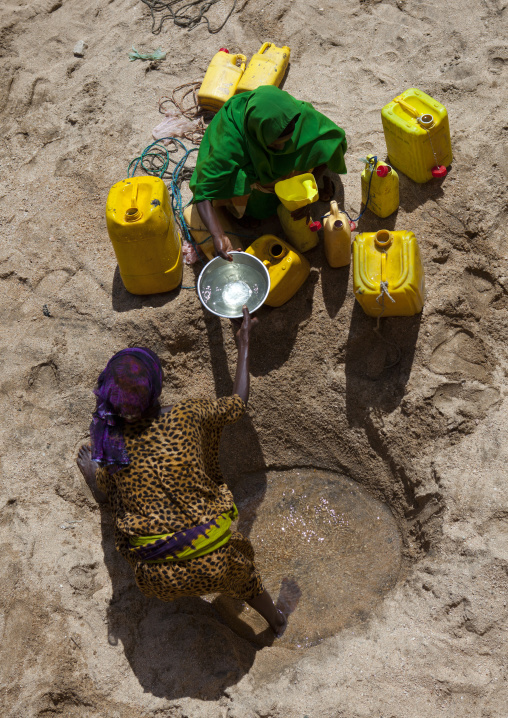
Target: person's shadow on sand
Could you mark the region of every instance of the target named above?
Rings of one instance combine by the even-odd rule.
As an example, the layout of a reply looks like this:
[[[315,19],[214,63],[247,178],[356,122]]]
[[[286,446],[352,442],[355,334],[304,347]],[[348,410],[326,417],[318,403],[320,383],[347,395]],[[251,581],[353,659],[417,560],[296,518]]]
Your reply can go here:
[[[100,505],[102,541],[105,562],[112,585],[112,597],[107,610],[108,640],[111,645],[121,643],[132,670],[143,689],[155,696],[171,700],[184,697],[213,701],[217,700],[228,686],[234,685],[250,670],[258,650],[273,644],[275,636],[269,626],[257,634],[240,616],[244,603],[220,595],[212,603],[200,597],[186,597],[167,602],[145,597],[138,589],[130,566],[115,549],[113,519],[107,505]],[[288,615],[294,611],[300,598],[300,591],[296,583],[290,579],[283,579],[276,606]]]
[[[238,682],[252,666],[258,648],[232,631],[223,621],[210,603],[201,598],[187,597],[165,603],[155,598],[145,598],[135,583],[131,568],[115,548],[113,520],[107,506],[101,506],[102,547],[113,590],[112,598],[107,609],[108,639],[111,645],[121,644],[134,674],[145,691],[155,696],[170,699],[189,697],[216,701],[225,688]],[[269,630],[273,641],[275,635]]]

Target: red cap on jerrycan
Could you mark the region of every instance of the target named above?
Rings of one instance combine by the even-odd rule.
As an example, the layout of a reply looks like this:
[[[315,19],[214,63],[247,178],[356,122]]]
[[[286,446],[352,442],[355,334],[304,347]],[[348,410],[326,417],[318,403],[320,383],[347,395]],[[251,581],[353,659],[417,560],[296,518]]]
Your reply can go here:
[[[311,221],[308,226],[311,232],[316,232],[322,229],[322,227],[321,222],[317,221]]]
[[[384,177],[388,175],[391,171],[391,167],[387,165],[381,165],[376,168],[376,174],[380,177]]]
[[[220,47],[219,52],[223,52],[229,54],[229,50],[226,48],[221,48]]]
[[[431,169],[431,173],[434,178],[443,178],[447,175],[447,171],[446,167],[442,166],[436,166]]]

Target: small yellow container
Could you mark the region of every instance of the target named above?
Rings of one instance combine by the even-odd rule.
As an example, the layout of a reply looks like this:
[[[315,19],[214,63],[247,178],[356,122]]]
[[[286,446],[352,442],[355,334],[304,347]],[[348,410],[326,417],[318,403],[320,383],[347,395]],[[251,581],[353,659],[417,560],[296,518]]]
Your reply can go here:
[[[106,219],[108,232],[115,252],[121,277],[126,289],[133,294],[144,295],[171,291],[180,285],[183,271],[183,264],[180,238],[173,216],[169,193],[165,184],[160,178],[148,176],[125,179],[113,185],[108,195],[106,207]]]
[[[260,86],[265,85],[274,85],[278,87],[282,81],[290,59],[290,49],[287,45],[280,48],[269,42],[263,44],[258,53],[254,54],[249,62],[245,71],[236,89],[236,93],[254,90]]]
[[[221,50],[212,58],[198,93],[198,101],[201,108],[208,111],[216,112],[222,107],[225,102],[233,96],[245,69],[246,57],[240,54],[231,55],[227,51]],[[240,60],[240,66],[237,66],[237,60]]]
[[[410,316],[418,313],[422,310],[424,302],[424,271],[416,237],[412,232],[381,230],[377,232],[368,232],[357,235],[353,244],[353,283],[355,295],[366,314],[374,317],[385,316]]]
[[[319,194],[315,179],[313,173],[304,173],[276,183],[274,187],[275,192],[285,207],[291,212],[303,207],[318,200]]]
[[[336,268],[350,265],[351,257],[351,229],[349,221],[346,215],[339,211],[337,202],[334,199],[330,204],[330,212],[329,216],[325,218],[323,227],[324,229],[324,241],[325,253],[329,266]]]
[[[451,145],[448,115],[446,108],[427,94],[415,88],[410,88],[395,98],[382,109],[381,114],[389,160],[394,166],[416,182],[424,183],[436,176],[443,176],[443,173],[432,174],[433,168],[449,166],[453,160]]]
[[[368,154],[366,166],[361,175],[362,203],[366,205],[368,196],[368,209],[378,216],[384,218],[390,215],[398,209],[399,205],[399,178],[397,172],[386,163],[382,161],[374,162],[374,156]],[[370,183],[370,193],[369,190],[369,181]]]
[[[318,243],[318,237],[317,232],[311,231],[305,217],[299,220],[295,220],[291,217],[291,213],[282,203],[277,206],[277,213],[284,232],[291,244],[300,252],[305,252],[315,247]]]
[[[265,302],[268,306],[278,307],[287,302],[297,291],[302,285],[310,273],[310,266],[308,260],[284,241],[273,235],[263,235],[244,251],[255,256],[263,262],[267,268],[270,276],[270,291]]]

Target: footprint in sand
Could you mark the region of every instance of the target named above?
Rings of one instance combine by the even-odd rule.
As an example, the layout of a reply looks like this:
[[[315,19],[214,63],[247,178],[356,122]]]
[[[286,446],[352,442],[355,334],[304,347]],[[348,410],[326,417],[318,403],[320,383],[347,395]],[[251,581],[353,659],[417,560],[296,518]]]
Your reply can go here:
[[[495,364],[488,358],[486,350],[480,339],[467,331],[458,329],[452,336],[441,343],[434,349],[430,362],[430,368],[434,373],[448,375],[454,378],[461,379],[476,380],[487,384]]]
[[[500,398],[500,394],[498,390],[490,386],[483,386],[476,383],[472,384],[468,383],[446,383],[439,387],[435,393],[432,401],[441,414],[450,420],[465,418],[470,418],[479,419],[484,417],[489,408],[497,403]]]

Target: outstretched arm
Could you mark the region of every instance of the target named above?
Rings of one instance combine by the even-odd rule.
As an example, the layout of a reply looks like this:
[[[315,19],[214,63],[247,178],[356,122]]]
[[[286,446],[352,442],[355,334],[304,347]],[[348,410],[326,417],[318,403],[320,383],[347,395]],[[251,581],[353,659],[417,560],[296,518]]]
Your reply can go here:
[[[252,318],[246,306],[243,306],[243,320],[239,329],[236,333],[238,344],[238,353],[237,366],[233,389],[233,394],[238,394],[247,405],[250,387],[249,360],[249,355],[250,333],[252,329],[258,322],[257,318]]]
[[[227,253],[233,251],[233,247],[229,238],[225,233],[213,206],[209,200],[204,200],[196,204],[200,217],[206,226],[212,237],[215,250],[217,255],[231,262],[233,258]]]

